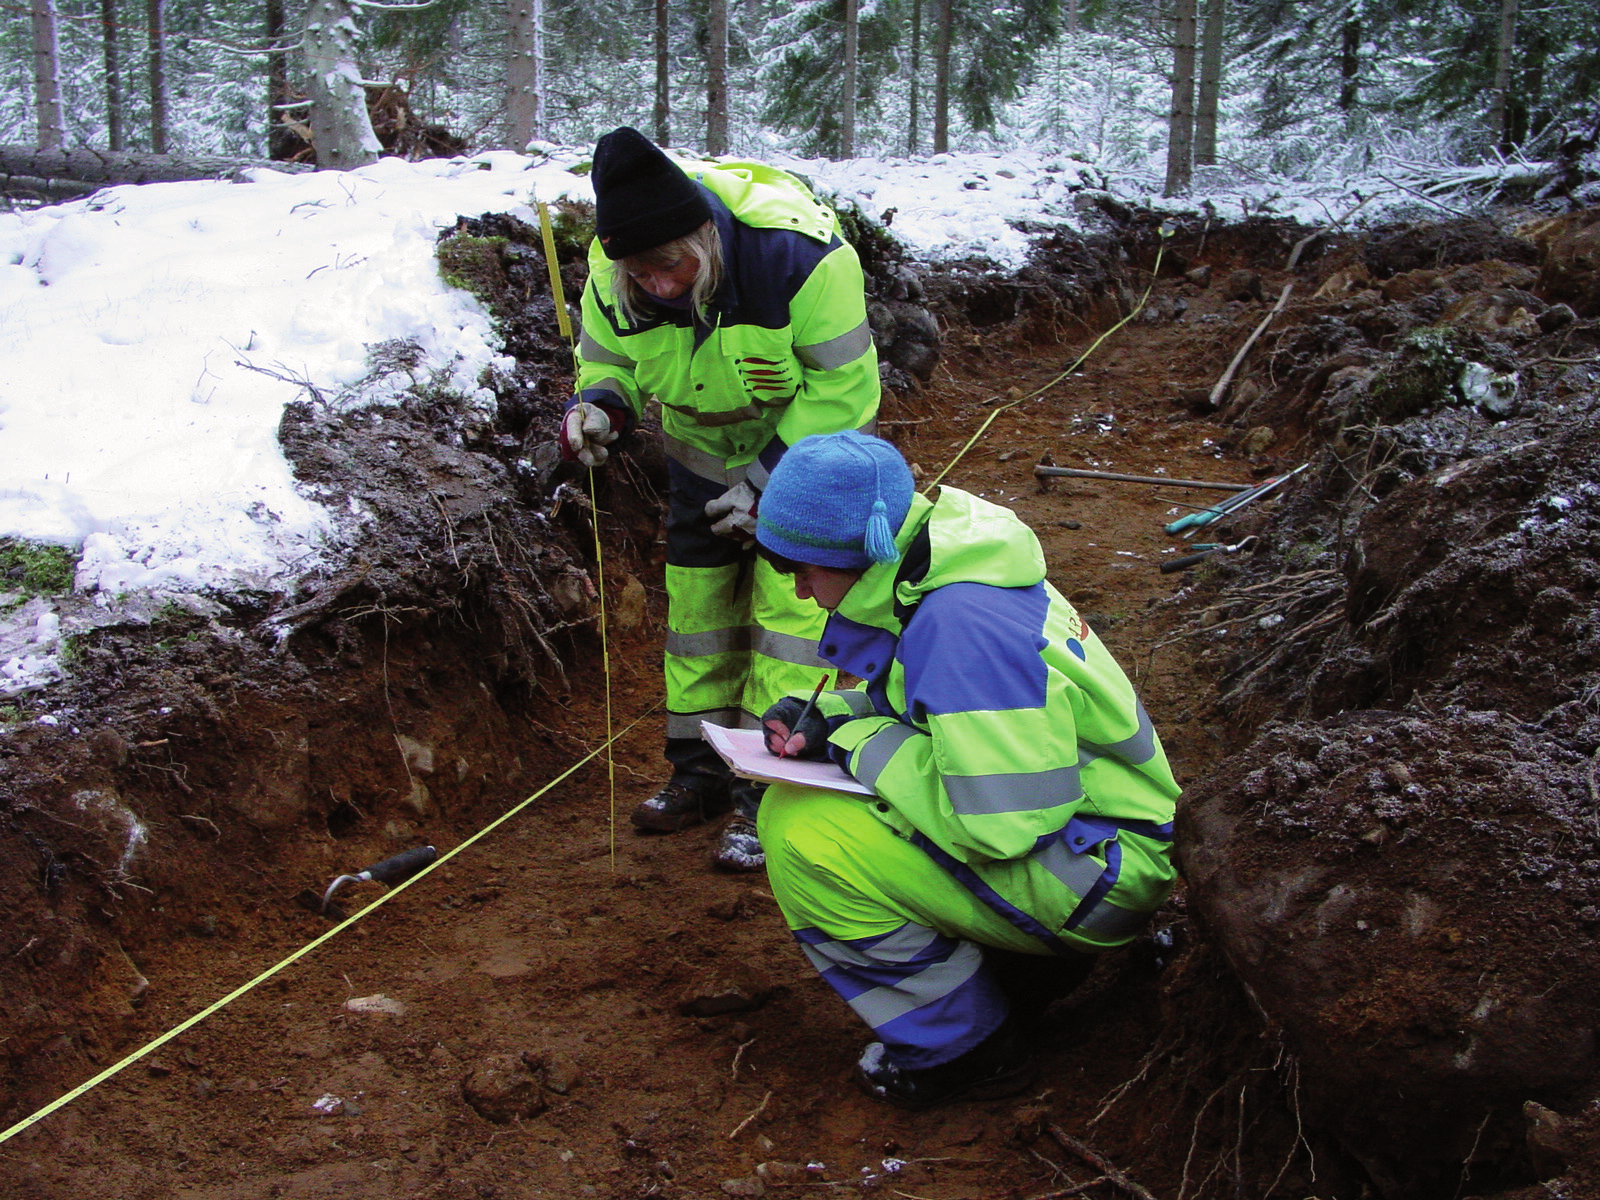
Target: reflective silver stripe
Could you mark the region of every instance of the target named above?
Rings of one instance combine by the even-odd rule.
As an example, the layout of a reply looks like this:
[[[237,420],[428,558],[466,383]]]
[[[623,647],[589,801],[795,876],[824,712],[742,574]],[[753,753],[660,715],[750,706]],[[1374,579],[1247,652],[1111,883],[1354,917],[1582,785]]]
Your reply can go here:
[[[818,370],[833,370],[844,366],[862,357],[872,345],[872,336],[869,323],[864,319],[860,325],[844,334],[820,343],[794,346],[795,355],[805,366]]]
[[[615,378],[605,378],[584,388],[579,398],[584,397],[595,391],[613,393],[620,399],[628,395],[621,381]]]
[[[847,1000],[853,1011],[873,1029],[879,1029],[891,1022],[951,994],[968,981],[981,968],[982,952],[975,943],[958,941],[947,959],[932,963],[894,985],[871,988]],[[880,953],[881,943],[866,954],[836,941],[817,946],[804,945],[805,953],[820,972],[836,966],[848,974],[853,966],[880,968],[907,961],[915,955],[911,953]],[[928,934],[918,951],[938,936],[931,930],[908,923],[904,930]]]
[[[857,946],[838,940],[820,943],[802,943],[803,948],[814,964],[818,962],[817,953],[822,956],[821,970],[826,966],[880,966],[887,963],[905,963],[913,960],[940,937],[936,930],[907,921],[891,933],[873,944],[870,953]]]
[[[828,665],[818,656],[817,641],[756,627],[750,630],[751,650],[768,658],[809,667],[823,668]]]
[[[1038,772],[976,776],[945,775],[943,781],[954,812],[962,816],[994,815],[1048,808],[1077,801],[1083,795],[1077,765]]]
[[[764,491],[770,480],[770,471],[757,459],[750,463],[744,468],[748,482],[759,491]]]
[[[850,771],[859,780],[875,789],[878,777],[901,746],[913,736],[923,736],[912,727],[897,723],[886,727],[871,736],[857,750]]]
[[[715,456],[669,435],[663,435],[663,449],[668,457],[700,478],[729,487],[745,480],[747,476],[747,468],[743,466],[731,467]]]
[[[670,738],[701,738],[700,723],[704,721],[727,727],[742,727],[743,713],[738,707],[719,710],[709,710],[690,714],[668,713],[665,722],[665,735]]]
[[[603,346],[592,338],[586,330],[580,334],[579,355],[588,362],[633,369],[638,365],[634,360]]]
[[[851,714],[857,717],[863,717],[875,715],[876,711],[873,706],[871,699],[864,690],[854,689],[848,689],[833,693],[838,697],[842,698],[848,706]]]
[[[1092,934],[1108,940],[1129,938],[1138,932],[1150,919],[1151,914],[1124,909],[1103,899],[1085,917],[1074,926],[1075,931]]]
[[[1156,753],[1156,740],[1152,722],[1142,703],[1137,703],[1138,730],[1131,737],[1115,743],[1099,744],[1082,741],[1079,746],[1086,746],[1098,756],[1113,757],[1132,766],[1148,762]]]
[[[745,651],[750,648],[750,631],[747,626],[737,627],[691,633],[669,631],[665,643],[666,653],[680,657],[695,657]]]
[[[1081,898],[1089,893],[1104,873],[1105,865],[1088,854],[1073,854],[1061,841],[1055,841],[1030,857],[1066,887],[1073,895]]]

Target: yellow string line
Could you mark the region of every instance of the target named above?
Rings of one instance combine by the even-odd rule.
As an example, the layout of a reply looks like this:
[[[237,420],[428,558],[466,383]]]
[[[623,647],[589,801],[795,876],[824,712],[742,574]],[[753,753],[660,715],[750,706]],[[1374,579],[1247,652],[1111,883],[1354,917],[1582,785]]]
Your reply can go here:
[[[605,697],[605,726],[608,740],[612,729],[612,686],[607,627],[606,594],[602,548],[599,530],[599,508],[593,466],[588,468],[588,491],[590,500],[599,605],[598,621],[601,640]],[[541,200],[537,202],[541,234],[559,330],[573,356],[575,381],[577,375],[578,361],[558,263],[552,225],[547,204]],[[609,793],[608,824],[609,864],[614,874],[616,867],[616,799],[614,758],[608,752],[607,759]]]
[[[1038,396],[1077,370],[1104,341],[1130,321],[1144,308],[1158,275],[1166,239],[1172,232],[1164,223],[1159,230],[1161,238],[1150,281],[1138,302],[1124,317],[1097,337],[1081,355],[1059,374],[1029,394],[995,408],[933,481],[922,490],[927,496],[959,462],[962,458],[983,435],[1001,413]]]
[[[279,973],[359,920],[364,918],[486,836],[565,780],[603,751],[608,751],[614,741],[624,736],[654,712],[657,706],[653,706],[623,730],[594,749],[540,789],[409,879],[393,887],[359,912],[351,916],[198,1013],[128,1055],[113,1065],[1,1133],[0,1144],[5,1142],[201,1022],[211,1015]]]

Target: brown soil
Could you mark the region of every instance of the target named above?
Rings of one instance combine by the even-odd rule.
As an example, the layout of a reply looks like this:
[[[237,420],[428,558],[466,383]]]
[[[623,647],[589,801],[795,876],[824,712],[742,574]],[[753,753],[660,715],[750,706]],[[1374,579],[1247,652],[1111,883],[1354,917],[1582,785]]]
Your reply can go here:
[[[1146,287],[1160,238],[1135,218],[1100,241],[1053,245],[1019,278],[952,270],[927,282],[945,330],[944,362],[929,384],[887,403],[883,428],[930,479],[998,412],[946,480],[1010,505],[1040,534],[1055,580],[1134,676],[1188,792],[1180,850],[1189,879],[1151,931],[1054,1008],[1032,1095],[907,1115],[858,1095],[848,1077],[865,1033],[793,948],[762,879],[710,871],[711,828],[658,838],[632,834],[626,812],[660,780],[658,458],[647,436],[601,476],[611,689],[593,631],[593,541],[583,480],[549,458],[551,356],[529,355],[499,430],[462,429],[422,401],[377,414],[311,401],[286,416],[283,440],[305,481],[365,501],[379,527],[347,569],[292,596],[234,596],[225,611],[105,631],[81,647],[76,684],[46,702],[62,724],[13,728],[0,743],[6,801],[0,899],[14,916],[0,946],[8,1126],[279,964],[272,976],[0,1146],[0,1192],[15,1197],[696,1197],[836,1189],[945,1200],[1056,1195],[1109,1173],[1070,1147],[1085,1143],[1159,1198],[1513,1195],[1540,1178],[1582,1196],[1590,1167],[1593,953],[1600,871],[1589,809],[1596,747],[1593,504],[1584,498],[1595,376],[1571,374],[1600,346],[1592,311],[1546,317],[1534,251],[1508,265],[1502,232],[1436,228],[1313,251],[1296,276],[1281,270],[1301,231],[1277,225],[1179,229],[1145,309],[1066,378],[1057,377]],[[1032,467],[1047,455],[1063,467],[1247,483],[1311,462],[1303,476],[1205,541],[1258,536],[1257,548],[1169,577],[1157,565],[1189,547],[1161,526],[1222,492],[1074,478],[1040,490]],[[372,913],[285,967],[281,961],[332,927],[299,902],[338,875],[420,842],[451,851],[531,795],[528,805]],[[1492,418],[1426,388],[1439,356],[1404,339],[1470,299],[1454,355],[1525,373],[1519,414]],[[1260,344],[1220,413],[1204,397],[1288,282],[1299,295]],[[1579,495],[1565,530],[1507,560],[1530,502]],[[1446,485],[1428,472],[1482,459],[1493,483]],[[1489,647],[1514,644],[1526,684],[1507,685]],[[369,884],[340,892],[353,909],[383,892]],[[605,738],[620,731],[613,751],[568,773]],[[1075,1195],[1138,1194],[1112,1181]]]

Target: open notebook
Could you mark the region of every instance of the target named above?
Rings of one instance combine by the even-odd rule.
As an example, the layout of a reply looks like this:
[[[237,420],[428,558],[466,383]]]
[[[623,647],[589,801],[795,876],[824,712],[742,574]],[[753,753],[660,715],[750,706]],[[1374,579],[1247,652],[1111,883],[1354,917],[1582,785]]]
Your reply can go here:
[[[876,795],[873,790],[832,762],[791,758],[778,758],[766,749],[764,731],[753,729],[734,729],[701,721],[702,736],[729,765],[733,772],[742,777],[769,782],[786,782],[864,796]]]

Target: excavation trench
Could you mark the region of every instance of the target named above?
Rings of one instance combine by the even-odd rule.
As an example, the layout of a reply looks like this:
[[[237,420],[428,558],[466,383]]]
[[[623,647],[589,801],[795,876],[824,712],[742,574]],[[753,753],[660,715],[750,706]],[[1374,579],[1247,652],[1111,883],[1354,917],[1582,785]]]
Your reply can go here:
[[[930,479],[994,415],[947,481],[1010,506],[1040,534],[1053,578],[1134,676],[1188,794],[1180,850],[1190,879],[1145,935],[1054,1008],[1032,1095],[914,1115],[883,1108],[847,1084],[864,1033],[791,945],[763,879],[710,870],[711,829],[639,837],[625,815],[660,780],[661,458],[649,430],[589,487],[550,447],[564,383],[549,299],[520,275],[541,265],[495,244],[501,225],[464,225],[483,271],[525,302],[499,312],[520,369],[500,383],[501,419],[481,429],[424,386],[383,407],[313,395],[286,412],[281,438],[301,480],[353,514],[349,561],[290,595],[238,594],[82,635],[68,683],[31,701],[59,723],[13,723],[2,740],[6,1126],[172,1028],[330,928],[303,895],[409,845],[454,849],[531,795],[521,812],[333,939],[0,1147],[7,1196],[712,1196],[823,1187],[937,1198],[1055,1195],[1120,1170],[1084,1194],[1218,1197],[1505,1194],[1543,1180],[1586,1180],[1593,930],[1600,878],[1584,783],[1596,746],[1594,499],[1583,492],[1600,336],[1581,289],[1550,269],[1562,233],[1424,229],[1311,248],[1292,275],[1282,268],[1305,231],[1270,222],[1160,234],[1137,218],[1086,241],[1058,238],[1021,274],[915,267],[880,245],[866,255],[893,382],[881,426]],[[1192,546],[1162,526],[1224,493],[1078,477],[1040,487],[1034,465],[1055,464],[1133,475],[1254,483],[1310,462],[1292,483],[1193,540],[1255,544],[1169,576],[1158,565]],[[1493,413],[1460,391],[1464,363],[1522,376],[1513,410]],[[1215,410],[1208,399],[1234,354],[1289,282],[1295,289]],[[1513,562],[1506,543],[1552,495],[1567,524]],[[1523,789],[1460,796],[1467,752]],[[1493,669],[1491,645],[1511,628],[1522,669],[1514,686]],[[374,380],[408,370],[404,345],[375,348]],[[1069,376],[1062,370],[1146,296],[1142,309]],[[1478,462],[1476,484],[1438,485],[1428,472]],[[1536,962],[1559,962],[1565,983],[1535,998]],[[351,884],[339,896],[354,911],[383,889]],[[1478,918],[1473,900],[1495,887],[1507,904]],[[611,732],[612,751],[567,774]],[[1508,866],[1507,831],[1532,837]],[[604,588],[607,653],[594,630]]]

